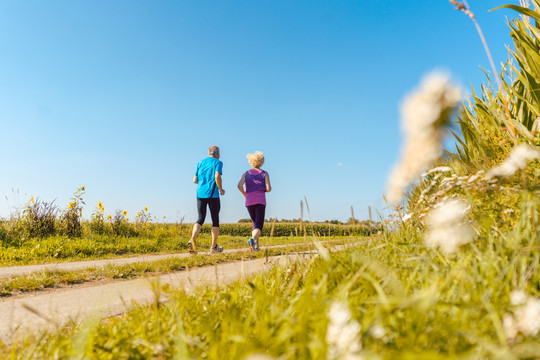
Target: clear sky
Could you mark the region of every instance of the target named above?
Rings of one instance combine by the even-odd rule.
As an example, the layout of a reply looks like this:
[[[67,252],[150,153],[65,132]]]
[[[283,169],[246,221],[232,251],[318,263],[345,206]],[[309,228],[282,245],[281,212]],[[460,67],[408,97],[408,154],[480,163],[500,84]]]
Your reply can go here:
[[[465,91],[486,81],[480,66],[489,70],[489,63],[472,21],[445,0],[391,1],[373,0],[270,0],[190,1],[170,0],[4,1],[0,1],[0,217],[9,217],[10,207],[26,202],[32,195],[65,207],[76,188],[86,185],[86,218],[101,200],[107,213],[126,208],[131,216],[148,204],[151,214],[174,222],[183,216],[186,222],[196,221],[195,190],[192,180],[197,162],[207,156],[207,148],[214,143],[221,147],[226,195],[222,198],[221,222],[232,222],[249,217],[236,184],[248,165],[245,154],[258,150],[264,152],[273,190],[268,196],[267,217],[292,218],[300,217],[300,200],[307,196],[312,220],[348,219],[352,205],[357,218],[366,219],[369,205],[375,212],[385,207],[382,197],[388,174],[400,151],[399,107],[404,95],[416,86],[423,75],[433,69],[447,70]],[[513,0],[469,0],[498,66],[507,59],[506,45],[512,44],[505,16],[516,16],[508,10],[488,11]]]

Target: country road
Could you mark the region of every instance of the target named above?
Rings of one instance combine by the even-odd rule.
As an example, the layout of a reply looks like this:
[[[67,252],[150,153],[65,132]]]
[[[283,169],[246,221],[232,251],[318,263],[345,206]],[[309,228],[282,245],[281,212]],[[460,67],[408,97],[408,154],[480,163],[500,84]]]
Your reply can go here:
[[[0,300],[0,339],[9,343],[17,333],[23,334],[29,330],[34,330],[48,326],[63,325],[71,319],[83,319],[87,317],[106,317],[121,314],[126,310],[126,306],[133,302],[140,304],[147,304],[155,301],[156,297],[152,288],[152,283],[158,283],[162,285],[168,285],[172,288],[183,288],[188,291],[200,286],[214,285],[222,285],[267,269],[283,261],[288,255],[269,258],[269,263],[264,259],[226,263],[214,266],[207,266],[187,271],[182,271],[149,278],[141,278],[133,280],[112,280],[105,283],[95,283],[26,295],[16,296]]]
[[[154,284],[167,285],[171,288],[182,288],[189,291],[201,286],[216,285],[223,285],[268,269],[273,266],[286,263],[299,254],[290,254],[253,260],[229,262],[213,266],[207,266],[156,276],[139,278],[134,280],[107,280],[13,296],[0,300],[0,340],[10,343],[17,334],[23,335],[28,331],[34,331],[49,326],[60,326],[72,319],[82,320],[86,318],[107,317],[122,314],[130,303],[147,304],[155,301],[156,296],[152,288]],[[116,259],[11,267],[0,269],[0,277],[19,275],[39,271],[57,269],[76,271],[84,268],[104,266],[111,264],[122,264],[145,261],[154,261],[173,256],[185,258],[190,254],[178,254],[156,255]],[[333,250],[342,249],[348,245],[336,245]],[[234,249],[227,252],[244,251],[246,249]],[[286,247],[291,245],[278,245],[273,247]],[[166,294],[163,295],[162,301],[166,301]],[[302,253],[305,257],[311,254]]]
[[[184,258],[192,256],[188,253],[172,253],[168,254],[144,255],[120,258],[66,262],[62,262],[34,265],[0,267],[0,278],[24,275],[42,271],[52,271],[56,270],[69,271],[81,270],[83,269],[104,267],[108,265],[123,265],[143,262],[147,262],[163,260],[169,258]],[[265,246],[265,248],[270,249],[292,247],[305,245],[305,243],[297,243],[293,244],[289,244]],[[234,253],[247,251],[247,248],[238,248],[234,249],[226,249],[222,253]],[[199,251],[199,255],[210,254],[207,252],[203,251]],[[320,243],[330,243],[333,241],[324,241]]]

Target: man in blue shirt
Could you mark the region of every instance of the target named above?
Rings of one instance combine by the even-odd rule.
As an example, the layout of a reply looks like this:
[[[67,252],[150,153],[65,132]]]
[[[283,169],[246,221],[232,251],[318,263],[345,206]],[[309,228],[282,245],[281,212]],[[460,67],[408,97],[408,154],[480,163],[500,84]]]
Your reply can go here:
[[[219,222],[220,200],[219,195],[226,194],[222,187],[222,179],[221,179],[223,164],[220,160],[220,150],[218,146],[212,145],[208,151],[209,157],[200,161],[197,166],[193,182],[198,185],[197,192],[197,198],[198,220],[194,225],[191,239],[187,244],[189,252],[196,252],[196,245],[195,241],[205,220],[208,205],[212,220],[212,231],[211,229],[212,240],[211,253],[223,252],[223,248],[217,244],[217,239],[219,235]]]

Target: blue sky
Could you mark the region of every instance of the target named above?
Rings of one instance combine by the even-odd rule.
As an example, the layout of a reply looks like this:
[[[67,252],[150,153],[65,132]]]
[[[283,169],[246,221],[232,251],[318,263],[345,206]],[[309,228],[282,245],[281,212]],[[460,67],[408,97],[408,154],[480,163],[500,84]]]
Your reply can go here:
[[[404,95],[417,85],[421,77],[432,69],[446,70],[466,90],[486,82],[480,67],[489,69],[489,63],[471,20],[445,0],[393,1],[364,0],[332,1],[249,0],[241,1],[125,1],[0,1],[0,119],[2,134],[0,145],[0,217],[8,217],[12,207],[27,201],[32,195],[65,207],[76,188],[86,185],[86,217],[101,200],[107,213],[126,208],[131,216],[148,204],[151,213],[161,219],[196,221],[195,186],[191,181],[197,162],[206,156],[208,145],[217,144],[222,150],[225,195],[222,199],[221,222],[234,222],[248,215],[235,184],[248,166],[245,154],[258,150],[264,152],[274,191],[268,195],[267,217],[296,218],[300,216],[300,199],[308,198],[312,220],[347,219],[353,205],[356,218],[367,219],[367,207],[380,211],[386,206],[382,199],[387,176],[400,151],[399,107]],[[507,59],[506,45],[512,44],[505,16],[516,16],[507,10],[488,11],[508,1],[468,1],[483,30],[497,65]]]

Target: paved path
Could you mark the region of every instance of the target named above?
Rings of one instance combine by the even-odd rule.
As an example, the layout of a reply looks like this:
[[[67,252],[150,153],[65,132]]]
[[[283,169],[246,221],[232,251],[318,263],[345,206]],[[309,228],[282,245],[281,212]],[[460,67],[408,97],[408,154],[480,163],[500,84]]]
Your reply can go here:
[[[0,300],[0,338],[8,343],[18,334],[23,334],[29,330],[34,330],[49,326],[53,327],[64,324],[71,319],[82,319],[96,316],[100,318],[121,314],[126,310],[126,306],[133,302],[140,304],[147,304],[155,301],[156,297],[151,284],[168,285],[172,288],[183,288],[188,292],[198,287],[216,284],[221,285],[252,275],[257,272],[264,271],[289,259],[289,255],[269,257],[269,263],[264,259],[227,263],[219,265],[199,268],[188,271],[182,271],[150,278],[122,281],[112,281],[108,283],[58,289],[49,292],[41,292],[31,295],[15,296]]]
[[[0,278],[5,277],[18,276],[36,272],[61,270],[66,271],[73,271],[96,267],[97,268],[109,265],[121,265],[142,262],[148,262],[161,260],[169,258],[183,258],[191,256],[189,253],[170,253],[172,254],[144,255],[131,257],[96,260],[68,262],[53,263],[36,265],[15,266],[5,267],[0,267]],[[292,244],[275,245],[264,247],[269,249],[278,248],[283,248],[293,246],[302,246],[306,243],[296,243]],[[223,253],[234,253],[247,251],[247,248],[239,248],[235,249],[226,249]],[[199,255],[210,254],[207,252],[199,251]],[[334,241],[324,241],[321,243],[330,243]],[[337,241],[344,241],[342,240],[334,240]]]
[[[35,331],[41,328],[48,327],[62,326],[72,319],[83,320],[89,318],[93,319],[113,316],[125,312],[127,306],[132,303],[147,304],[155,301],[156,296],[152,288],[153,284],[167,285],[171,288],[182,288],[189,291],[202,286],[226,284],[244,277],[248,277],[258,272],[265,271],[274,266],[288,263],[299,254],[290,254],[259,259],[246,261],[237,261],[217,265],[194,268],[189,271],[181,271],[158,276],[141,278],[133,280],[110,280],[84,284],[76,286],[14,296],[0,300],[0,339],[9,343],[19,334],[23,335],[28,331]],[[337,251],[349,246],[349,244],[333,246],[332,250]],[[128,260],[126,259],[112,259],[106,261],[117,264],[117,260]],[[299,256],[311,256],[312,254],[302,252]],[[142,259],[155,258],[143,256],[135,259]],[[177,256],[189,256],[184,253]],[[164,293],[163,301],[167,300]]]

